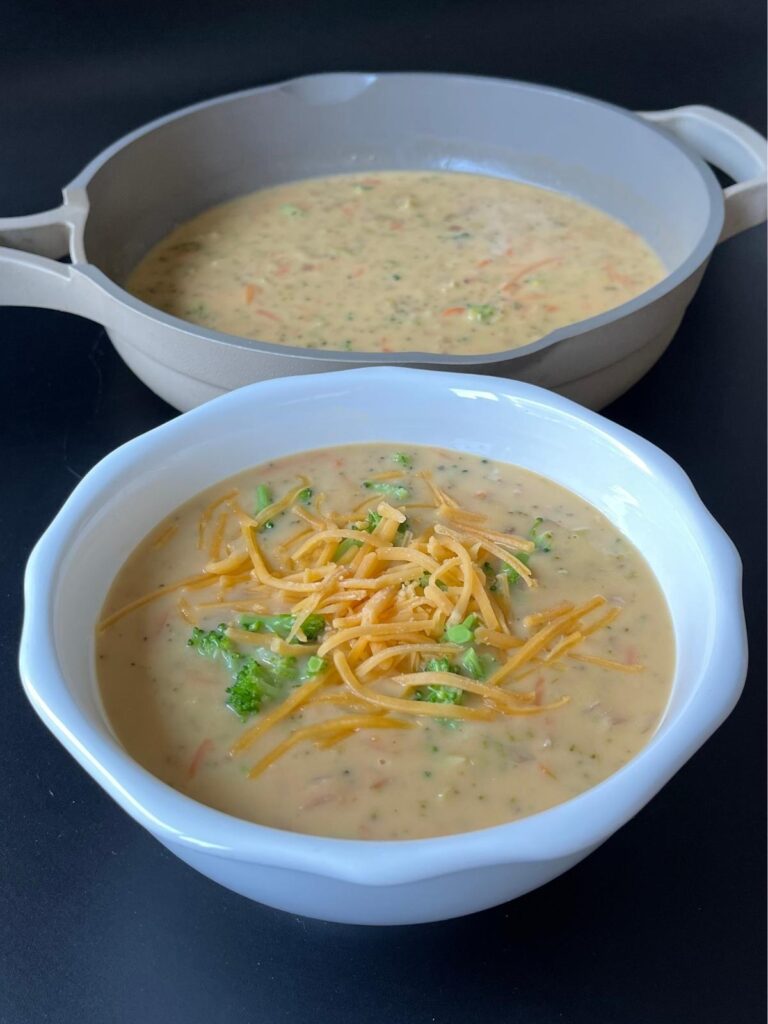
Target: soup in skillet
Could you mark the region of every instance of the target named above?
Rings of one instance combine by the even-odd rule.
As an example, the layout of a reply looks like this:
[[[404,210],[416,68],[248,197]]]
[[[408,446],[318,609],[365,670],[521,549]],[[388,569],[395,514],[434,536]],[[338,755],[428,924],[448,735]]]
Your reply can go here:
[[[657,283],[666,273],[657,256],[637,234],[601,211],[561,194],[499,178],[444,172],[382,172],[371,176],[347,175],[306,180],[262,190],[213,208],[176,228],[147,254],[128,279],[126,288],[149,304],[197,324],[249,338],[310,348],[374,352],[488,353],[524,345],[564,325],[579,321],[621,304]]]
[[[319,835],[373,839],[402,839],[455,833],[511,821],[558,804],[600,782],[631,759],[651,737],[668,699],[674,662],[672,623],[659,588],[642,556],[601,514],[565,489],[526,470],[457,452],[374,444],[308,452],[265,464],[218,485],[179,508],[139,545],[122,568],[108,596],[96,637],[98,675],[108,717],[128,752],[158,778],[205,804],[265,825]]]

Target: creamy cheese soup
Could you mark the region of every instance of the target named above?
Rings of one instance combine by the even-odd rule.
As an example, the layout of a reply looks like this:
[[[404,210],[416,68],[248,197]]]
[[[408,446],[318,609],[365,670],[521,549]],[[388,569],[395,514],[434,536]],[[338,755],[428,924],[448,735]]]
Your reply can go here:
[[[223,482],[180,507],[136,548],[119,573],[108,595],[96,636],[97,670],[106,711],[119,739],[138,762],[177,790],[232,815],[287,830],[337,837],[399,840],[461,832],[514,820],[551,807],[590,788],[626,764],[652,736],[669,696],[674,660],[673,631],[664,598],[643,557],[600,513],[567,490],[527,470],[452,451],[372,444],[309,452],[276,460]]]
[[[666,273],[658,257],[636,233],[601,211],[561,194],[499,178],[444,172],[384,172],[369,176],[344,175],[306,180],[259,191],[213,208],[176,228],[147,254],[129,277],[126,288],[149,304],[197,324],[249,338],[310,348],[374,352],[488,353],[524,345],[558,328],[615,307],[655,285]]]

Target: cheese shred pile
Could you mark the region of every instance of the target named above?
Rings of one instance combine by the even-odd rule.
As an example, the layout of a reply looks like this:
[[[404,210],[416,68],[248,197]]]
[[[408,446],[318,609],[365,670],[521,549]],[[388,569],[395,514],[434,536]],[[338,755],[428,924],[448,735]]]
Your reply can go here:
[[[503,716],[537,715],[555,710],[570,701],[568,695],[546,704],[539,688],[527,689],[525,678],[569,659],[627,673],[643,669],[583,652],[581,643],[616,619],[621,611],[600,594],[578,605],[567,601],[525,617],[514,632],[510,575],[518,586],[538,586],[528,562],[537,545],[531,539],[487,529],[484,514],[463,509],[424,473],[432,504],[395,506],[374,493],[349,513],[323,512],[323,495],[318,495],[312,510],[300,500],[310,483],[302,477],[300,485],[253,516],[241,509],[237,490],[226,493],[206,508],[199,522],[198,546],[209,557],[201,573],[148,593],[105,618],[98,627],[104,630],[137,608],[171,592],[181,592],[179,611],[193,625],[212,608],[293,615],[291,629],[285,637],[229,626],[226,635],[239,645],[265,645],[278,654],[312,654],[322,669],[290,690],[283,699],[258,714],[255,724],[248,725],[230,751],[233,756],[243,754],[275,724],[316,703],[338,709],[338,716],[296,728],[249,770],[254,778],[295,745],[307,742],[329,747],[362,730],[408,729],[432,719],[482,723]],[[266,551],[261,544],[269,526],[282,513],[289,513],[303,525],[294,535]],[[477,648],[483,651],[482,672],[430,670],[430,662],[460,659]],[[322,616],[326,625],[314,643],[308,641],[301,627],[310,615]],[[409,508],[430,509],[428,526],[415,535],[407,518]],[[190,599],[215,586],[214,597],[195,602]],[[452,693],[449,701],[420,696],[424,693]],[[154,543],[159,547],[169,534],[167,528]],[[401,474],[380,473],[378,481]]]

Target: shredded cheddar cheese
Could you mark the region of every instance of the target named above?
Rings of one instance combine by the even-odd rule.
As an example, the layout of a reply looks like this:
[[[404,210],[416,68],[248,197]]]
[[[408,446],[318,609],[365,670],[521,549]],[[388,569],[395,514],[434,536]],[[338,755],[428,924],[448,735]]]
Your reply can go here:
[[[252,516],[237,505],[238,491],[226,492],[203,510],[198,529],[198,547],[209,554],[200,574],[153,590],[118,609],[99,623],[101,631],[142,605],[175,591],[183,591],[177,607],[189,624],[198,626],[198,614],[212,608],[291,617],[279,636],[256,621],[226,625],[226,638],[248,650],[258,646],[281,657],[313,656],[323,669],[299,685],[245,729],[229,753],[234,757],[246,752],[277,723],[300,715],[308,703],[341,710],[342,715],[295,729],[248,770],[253,779],[297,745],[306,742],[329,748],[361,730],[416,728],[427,718],[480,724],[504,716],[533,715],[557,710],[571,700],[567,694],[544,704],[539,683],[530,691],[509,688],[525,677],[574,660],[621,672],[640,672],[643,666],[619,662],[582,649],[583,643],[617,618],[622,609],[612,606],[590,622],[587,617],[607,603],[601,594],[577,606],[570,600],[516,619],[510,578],[531,589],[538,581],[527,559],[537,546],[529,539],[485,528],[486,514],[461,507],[426,474],[421,474],[434,500],[431,522],[416,537],[407,519],[408,508],[426,506],[385,501],[375,493],[347,513],[325,510],[322,495],[316,495],[314,512],[300,502],[308,479]],[[261,535],[282,513],[290,513],[301,528],[279,543],[262,547]],[[404,495],[408,489],[386,483],[404,476],[399,469],[373,475],[378,491]],[[187,591],[218,586],[218,598],[193,605],[185,595]],[[314,632],[302,628],[312,615],[325,622],[319,636]],[[226,593],[235,585],[246,590],[227,602]],[[471,655],[473,671],[462,671],[462,658]],[[159,536],[156,546],[172,535],[172,528]],[[499,560],[496,568],[481,560],[486,556]]]

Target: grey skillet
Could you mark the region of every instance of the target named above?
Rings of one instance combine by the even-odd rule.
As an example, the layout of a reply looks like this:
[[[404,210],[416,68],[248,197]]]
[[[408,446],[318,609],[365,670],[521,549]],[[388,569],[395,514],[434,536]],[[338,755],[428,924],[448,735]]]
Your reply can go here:
[[[62,206],[44,213],[0,221],[0,302],[69,311],[102,323],[123,359],[153,390],[179,409],[188,409],[236,386],[279,376],[391,363],[512,377],[548,387],[596,409],[620,395],[651,367],[671,341],[717,242],[765,220],[766,141],[743,123],[708,107],[694,106],[640,115],[575,94],[522,82],[435,74],[334,73],[315,75],[217,98],[166,116],[124,137],[100,154],[64,189]],[[474,171],[526,181],[573,195],[626,222],[656,249],[669,272],[660,283],[633,300],[603,314],[560,329],[525,347],[480,356],[360,353],[309,350],[246,340],[203,328],[162,313],[129,295],[121,284],[142,255],[172,227],[209,206],[264,186],[312,176],[390,168]],[[737,183],[722,191],[705,160],[726,171]],[[55,262],[68,254],[71,264]]]

